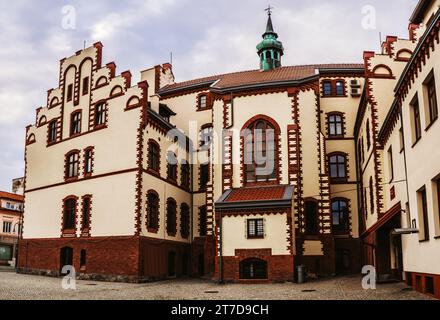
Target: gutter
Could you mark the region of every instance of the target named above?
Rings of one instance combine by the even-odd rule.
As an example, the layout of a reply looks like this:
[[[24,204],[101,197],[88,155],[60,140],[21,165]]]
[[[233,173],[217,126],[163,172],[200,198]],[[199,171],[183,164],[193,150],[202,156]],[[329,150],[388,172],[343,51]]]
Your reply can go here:
[[[299,85],[304,84],[310,82],[314,80],[319,80],[319,75],[314,75],[309,77],[298,80],[292,80],[278,81],[262,83],[251,84],[235,86],[231,87],[224,88],[216,87],[211,87],[211,92],[221,94],[227,92],[236,92],[248,90],[252,89],[256,89],[276,87],[286,87],[294,85]]]

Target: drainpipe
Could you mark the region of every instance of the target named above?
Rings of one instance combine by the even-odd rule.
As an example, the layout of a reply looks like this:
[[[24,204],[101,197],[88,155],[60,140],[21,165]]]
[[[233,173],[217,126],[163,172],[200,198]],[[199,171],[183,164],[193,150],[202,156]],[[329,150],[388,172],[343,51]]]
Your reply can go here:
[[[400,108],[400,114],[402,133],[402,137],[404,145],[403,153],[404,157],[405,175],[405,179],[407,195],[407,201],[409,207],[410,197],[408,181],[408,171],[406,154],[405,137],[405,135],[403,127],[403,109],[401,105]],[[409,220],[409,221],[411,225],[411,221],[410,212],[406,212],[406,213],[410,219]],[[411,228],[412,226],[410,225],[407,227]]]
[[[191,276],[193,276],[193,251],[194,227],[193,222],[194,224],[194,192],[193,194],[194,188],[193,189],[194,183],[194,163],[193,165],[194,160],[193,147],[191,142],[188,138],[189,150],[189,158],[190,174],[191,178],[190,185],[190,236],[190,252],[189,257],[191,269]]]
[[[361,238],[362,231],[362,227],[361,224],[366,228],[362,209],[364,208],[363,199],[363,192],[362,173],[362,169],[359,165],[360,161],[360,158],[358,146],[359,141],[358,140],[358,135],[356,135],[355,144],[355,155],[356,163],[357,185],[357,192],[358,212],[358,216],[359,222],[358,226],[359,238]],[[363,245],[359,248],[363,253]],[[360,244],[362,244],[363,244],[363,239],[359,239],[361,240]],[[363,254],[362,255],[362,260],[364,259]]]
[[[219,236],[219,250],[220,258],[219,263],[220,275],[220,279],[219,284],[223,285],[224,283],[225,285],[224,276],[224,272],[223,253],[223,247],[222,240],[223,242],[222,231],[222,223],[223,219],[221,211],[220,210],[219,229],[219,233],[218,238]]]

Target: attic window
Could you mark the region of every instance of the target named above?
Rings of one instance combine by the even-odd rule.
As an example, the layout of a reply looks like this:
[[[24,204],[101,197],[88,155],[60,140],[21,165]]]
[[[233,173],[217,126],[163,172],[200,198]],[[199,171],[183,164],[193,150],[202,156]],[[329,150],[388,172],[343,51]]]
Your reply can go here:
[[[207,107],[207,96],[205,95],[201,95],[199,98],[198,108],[201,109],[206,109]]]

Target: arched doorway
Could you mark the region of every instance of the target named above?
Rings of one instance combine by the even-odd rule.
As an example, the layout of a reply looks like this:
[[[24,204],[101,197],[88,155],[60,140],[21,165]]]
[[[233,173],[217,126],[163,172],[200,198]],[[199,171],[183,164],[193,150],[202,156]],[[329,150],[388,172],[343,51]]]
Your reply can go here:
[[[268,277],[267,262],[263,260],[251,258],[252,259],[247,259],[240,262],[240,279],[252,279],[263,280],[268,279]]]
[[[61,273],[64,266],[73,266],[73,248],[69,247],[65,247],[61,249],[60,254],[60,273]]]

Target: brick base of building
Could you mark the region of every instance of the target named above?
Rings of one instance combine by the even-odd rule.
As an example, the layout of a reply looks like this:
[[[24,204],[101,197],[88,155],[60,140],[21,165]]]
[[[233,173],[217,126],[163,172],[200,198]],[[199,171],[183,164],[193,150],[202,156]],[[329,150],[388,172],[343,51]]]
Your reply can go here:
[[[244,249],[242,250],[236,250],[234,257],[226,256],[222,257],[223,271],[223,280],[226,282],[247,283],[285,282],[293,281],[294,273],[294,256],[290,255],[272,255],[272,249]],[[249,280],[240,278],[240,262],[248,259],[258,259],[267,262],[267,279],[261,280]],[[214,280],[219,281],[221,280],[221,271],[219,270],[220,262],[220,257],[216,257],[215,261],[216,267],[214,276]]]
[[[411,272],[406,272],[406,283],[408,286],[421,293],[429,295],[435,298],[440,300],[440,275],[436,275],[423,273]]]
[[[182,277],[191,275],[191,260],[189,244],[143,237],[134,236],[130,237],[74,238],[20,240],[19,249],[18,272],[26,274],[43,275],[56,277],[60,276],[62,267],[61,254],[63,248],[71,248],[73,252],[72,264],[75,269],[78,279],[121,282],[143,282],[161,280],[176,277]],[[85,251],[85,263],[81,264],[81,251]],[[171,258],[173,262],[169,263]]]

